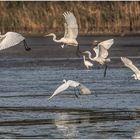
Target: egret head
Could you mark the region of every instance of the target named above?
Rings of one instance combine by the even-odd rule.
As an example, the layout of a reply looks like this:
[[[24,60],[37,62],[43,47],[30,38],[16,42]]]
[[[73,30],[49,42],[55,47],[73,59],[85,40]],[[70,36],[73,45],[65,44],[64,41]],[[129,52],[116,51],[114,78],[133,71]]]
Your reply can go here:
[[[55,36],[55,34],[53,33],[49,33],[51,34],[45,35],[45,37],[48,36]]]
[[[94,40],[92,43],[93,46],[97,46],[99,42],[100,41]]]
[[[66,80],[64,78],[63,83],[66,83]]]

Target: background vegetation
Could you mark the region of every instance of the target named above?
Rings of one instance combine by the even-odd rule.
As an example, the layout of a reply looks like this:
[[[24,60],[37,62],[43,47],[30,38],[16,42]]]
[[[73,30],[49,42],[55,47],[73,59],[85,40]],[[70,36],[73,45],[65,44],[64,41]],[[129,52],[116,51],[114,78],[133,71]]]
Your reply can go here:
[[[73,1],[65,2],[61,2],[33,1],[34,2],[28,1],[13,1],[5,2],[0,1],[0,30],[3,34],[7,31],[15,31],[23,33],[40,34],[45,33],[54,32],[58,34],[63,32],[63,24],[64,20],[62,14],[66,11],[70,11],[74,12],[78,22],[79,28],[79,32],[82,34],[108,33],[112,33],[131,32],[136,33],[140,32],[140,1],[111,1],[107,2],[107,1],[80,2],[71,2]]]

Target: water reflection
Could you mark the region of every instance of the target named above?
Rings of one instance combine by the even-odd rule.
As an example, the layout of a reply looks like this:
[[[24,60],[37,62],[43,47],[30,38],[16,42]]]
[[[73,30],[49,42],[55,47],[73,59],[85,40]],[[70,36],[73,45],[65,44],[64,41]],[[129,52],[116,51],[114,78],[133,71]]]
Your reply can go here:
[[[63,136],[61,137],[68,138],[76,138],[78,136],[79,132],[77,126],[78,125],[71,123],[73,124],[68,123],[71,119],[69,114],[65,112],[61,113],[57,113],[56,115],[56,119],[54,120],[54,124],[55,124],[58,130]]]
[[[134,133],[133,138],[135,140],[136,139],[140,139],[140,126],[136,128]]]

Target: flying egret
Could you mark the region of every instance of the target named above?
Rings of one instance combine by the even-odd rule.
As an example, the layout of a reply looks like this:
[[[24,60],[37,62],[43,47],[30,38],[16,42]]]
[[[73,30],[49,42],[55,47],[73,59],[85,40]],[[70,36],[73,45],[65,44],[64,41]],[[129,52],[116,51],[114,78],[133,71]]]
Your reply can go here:
[[[80,83],[76,81],[71,80],[67,80],[66,82],[65,78],[63,81],[64,83],[60,85],[48,99],[50,99],[56,95],[69,88],[69,87],[78,88],[80,90],[80,94],[91,94],[90,88],[89,90],[87,87]],[[76,93],[75,94],[77,97]]]
[[[140,70],[133,64],[131,60],[125,57],[121,57],[121,59],[125,66],[131,69],[135,74],[132,75],[132,78],[133,76],[135,80],[140,80]]]
[[[90,61],[86,60],[84,55],[83,54],[84,64],[88,70],[90,68],[88,67],[93,67],[93,65]]]
[[[108,57],[108,49],[113,45],[114,41],[114,39],[108,39],[110,40],[106,40],[99,43],[98,44],[97,46],[92,49],[95,51],[96,55],[93,59],[91,56],[91,52],[89,51],[82,52],[88,54],[88,56],[91,61],[95,61],[102,65],[105,65],[104,76],[105,78],[106,74],[107,66],[106,62],[110,62],[111,61],[110,58],[106,58]],[[95,43],[97,43],[96,41]]]
[[[29,48],[26,42],[24,37],[20,34],[15,32],[7,32],[6,34],[2,35],[0,33],[0,50],[6,49],[16,45],[23,41],[24,42],[24,46],[26,51],[30,51],[32,49],[30,48]]]
[[[64,12],[63,17],[64,15],[65,21],[64,25],[65,29],[64,37],[62,37],[62,38],[58,40],[56,39],[56,35],[54,33],[50,33],[50,34],[44,36],[53,36],[53,41],[60,43],[63,43],[61,46],[63,49],[64,45],[68,45],[77,47],[77,49],[76,53],[78,57],[81,52],[79,48],[79,45],[76,39],[78,35],[78,25],[75,17],[73,13],[71,12]]]

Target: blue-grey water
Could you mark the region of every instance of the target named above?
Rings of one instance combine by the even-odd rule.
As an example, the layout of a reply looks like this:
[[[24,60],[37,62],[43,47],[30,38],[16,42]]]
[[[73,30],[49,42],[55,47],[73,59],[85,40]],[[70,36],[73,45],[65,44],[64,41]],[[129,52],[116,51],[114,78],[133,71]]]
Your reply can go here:
[[[108,52],[112,60],[108,65],[108,70],[105,79],[103,76],[104,67],[97,64],[90,70],[86,70],[82,58],[75,57],[75,47],[66,47],[62,49],[59,44],[54,43],[51,38],[33,37],[28,37],[27,40],[28,45],[32,48],[32,52],[26,52],[21,44],[9,49],[0,52],[0,138],[80,138],[97,138],[101,139],[108,138],[112,139],[131,138],[140,138],[140,82],[135,80],[131,76],[133,73],[127,68],[123,64],[120,60],[120,56],[128,56],[140,69],[140,37],[138,36],[115,37],[111,36],[82,36],[78,38],[82,52],[83,50],[92,50],[90,44],[94,38],[95,39],[103,40],[113,38],[115,39],[115,43]],[[74,90],[71,88],[56,96],[50,100],[47,99],[62,82],[63,79],[69,79],[79,81],[92,90],[93,94],[91,95],[81,95],[77,99],[74,94]]]

